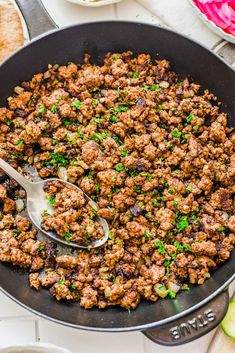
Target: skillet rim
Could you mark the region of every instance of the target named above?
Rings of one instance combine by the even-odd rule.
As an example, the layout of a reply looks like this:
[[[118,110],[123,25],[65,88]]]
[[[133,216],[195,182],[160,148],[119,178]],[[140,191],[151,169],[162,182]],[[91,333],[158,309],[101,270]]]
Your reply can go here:
[[[54,29],[44,33],[30,40],[5,59],[0,63],[0,69],[6,63],[11,60],[11,58],[15,56],[22,51],[27,47],[36,42],[39,41],[45,37],[49,36],[55,33],[68,30],[72,28],[85,26],[90,25],[108,24],[110,23],[129,24],[133,25],[134,24],[138,26],[145,26],[154,28],[162,30],[174,35],[179,36],[196,45],[199,46],[221,61],[225,66],[231,70],[235,76],[235,71],[232,66],[214,51],[198,41],[178,32],[163,26],[151,24],[144,22],[117,20],[106,20],[104,21],[91,21],[78,24],[75,24],[62,27],[57,27]]]
[[[97,332],[120,332],[143,331],[161,326],[163,326],[183,317],[184,317],[202,307],[212,300],[228,287],[228,286],[235,278],[235,272],[228,280],[208,297],[191,307],[177,314],[161,320],[146,324],[119,328],[105,328],[86,326],[71,323],[48,316],[36,310],[21,302],[15,297],[4,289],[0,283],[0,291],[5,294],[15,302],[27,310],[42,318],[47,319],[53,322],[74,328]],[[94,21],[57,28],[48,32],[42,34],[31,40],[8,57],[0,65],[0,71],[2,66],[26,48],[38,41],[42,40],[46,37],[58,32],[69,30],[72,28],[78,28],[89,25],[99,25],[116,23],[121,25],[123,24],[150,27],[159,30],[165,31],[173,35],[179,36],[208,52],[215,57],[230,70],[235,78],[235,72],[232,67],[220,56],[209,48],[195,40],[170,29],[152,24],[144,22],[112,20],[107,20],[105,21]]]

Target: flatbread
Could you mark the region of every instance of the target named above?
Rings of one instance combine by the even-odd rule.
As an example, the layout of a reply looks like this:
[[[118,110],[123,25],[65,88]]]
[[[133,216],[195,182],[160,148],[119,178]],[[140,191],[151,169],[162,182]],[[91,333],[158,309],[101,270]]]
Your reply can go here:
[[[17,49],[22,46],[23,46],[24,42],[24,38],[23,29],[19,13],[14,4],[13,0],[0,0],[0,62],[2,61]]]

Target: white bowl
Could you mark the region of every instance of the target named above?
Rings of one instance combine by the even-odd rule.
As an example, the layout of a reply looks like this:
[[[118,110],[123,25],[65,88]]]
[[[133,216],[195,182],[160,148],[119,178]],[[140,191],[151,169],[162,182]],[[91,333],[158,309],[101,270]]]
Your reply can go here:
[[[91,7],[97,7],[111,4],[119,2],[123,0],[98,0],[94,1],[84,0],[67,0],[67,1],[84,6]]]
[[[196,12],[197,14],[206,25],[218,35],[224,39],[232,43],[235,43],[235,36],[232,35],[225,32],[212,21],[208,19],[206,15],[200,11],[200,10],[196,5],[193,0],[188,0]]]
[[[31,343],[27,344],[22,344],[0,348],[0,353],[72,353],[72,352],[64,348],[56,346],[51,344],[43,343]]]

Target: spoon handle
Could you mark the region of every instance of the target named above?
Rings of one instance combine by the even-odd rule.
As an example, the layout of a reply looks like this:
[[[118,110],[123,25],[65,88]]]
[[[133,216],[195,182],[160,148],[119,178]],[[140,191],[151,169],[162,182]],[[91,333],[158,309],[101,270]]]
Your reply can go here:
[[[0,168],[7,174],[19,183],[26,191],[30,190],[33,185],[34,184],[29,181],[19,173],[11,166],[6,162],[2,159],[0,157]]]

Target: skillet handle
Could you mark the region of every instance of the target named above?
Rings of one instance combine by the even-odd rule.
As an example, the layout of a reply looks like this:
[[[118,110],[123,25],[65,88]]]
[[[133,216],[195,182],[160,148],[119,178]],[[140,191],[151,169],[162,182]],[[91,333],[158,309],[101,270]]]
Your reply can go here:
[[[49,15],[41,1],[42,0],[15,0],[18,7],[25,21],[28,31],[30,40],[42,34],[57,28],[57,26],[50,16]]]
[[[190,314],[189,315],[177,320],[172,324],[172,323],[162,326],[158,328],[148,330],[143,332],[144,335],[156,343],[163,345],[170,346],[174,346],[181,345],[194,340],[204,335],[216,327],[222,320],[226,314],[229,302],[229,297],[228,290],[224,291],[204,306]]]

